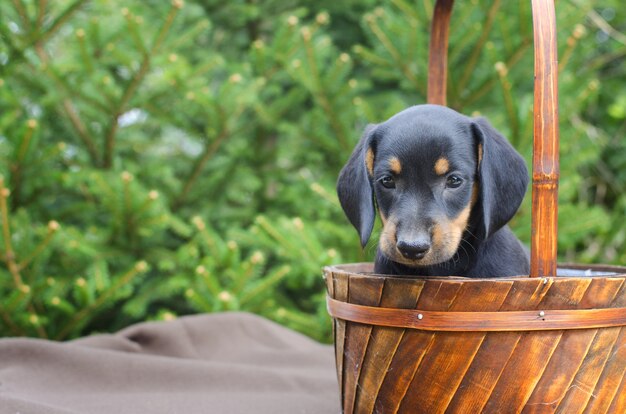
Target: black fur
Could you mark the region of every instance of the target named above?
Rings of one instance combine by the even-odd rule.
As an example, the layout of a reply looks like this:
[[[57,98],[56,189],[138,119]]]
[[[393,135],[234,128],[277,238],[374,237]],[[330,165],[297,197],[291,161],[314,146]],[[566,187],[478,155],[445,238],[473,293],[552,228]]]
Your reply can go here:
[[[363,246],[369,241],[378,207],[384,223],[374,270],[381,274],[486,277],[525,275],[530,271],[527,251],[506,225],[516,212],[525,194],[529,177],[524,160],[513,148],[485,119],[467,117],[448,108],[434,105],[420,105],[408,108],[382,123],[368,126],[349,160],[340,173],[337,185],[338,196],[345,213],[358,232]],[[373,157],[373,171],[368,170],[368,149]]]

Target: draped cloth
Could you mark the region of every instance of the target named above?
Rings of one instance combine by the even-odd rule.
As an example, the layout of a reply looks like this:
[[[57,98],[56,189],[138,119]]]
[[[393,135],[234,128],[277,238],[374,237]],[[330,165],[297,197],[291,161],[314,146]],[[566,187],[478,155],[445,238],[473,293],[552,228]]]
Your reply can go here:
[[[37,339],[9,338],[0,340],[0,413],[88,414],[93,413],[119,414],[158,413],[214,413],[219,414],[240,413],[303,414],[340,412],[333,346],[323,345],[268,320],[246,313],[223,313],[182,317],[173,321],[140,323],[113,334],[100,334],[68,342],[57,342]]]

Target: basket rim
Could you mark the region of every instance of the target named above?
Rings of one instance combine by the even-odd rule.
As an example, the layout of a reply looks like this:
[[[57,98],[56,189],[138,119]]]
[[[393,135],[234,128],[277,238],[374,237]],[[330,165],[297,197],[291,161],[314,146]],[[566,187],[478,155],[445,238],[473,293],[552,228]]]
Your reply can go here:
[[[479,332],[543,331],[552,330],[596,329],[626,326],[626,308],[572,309],[509,311],[428,311],[413,309],[366,306],[335,299],[327,295],[327,310],[332,318],[369,325],[430,331]]]
[[[483,282],[513,281],[523,279],[528,279],[529,275],[497,277],[474,278],[459,276],[420,276],[412,275],[404,276],[380,274],[373,272],[374,262],[355,262],[323,266],[323,270],[324,274],[332,273],[348,275],[352,277],[369,278],[401,279],[443,281]],[[557,269],[564,271],[584,272],[590,271],[596,274],[580,275],[558,275],[544,276],[543,279],[550,279],[555,278],[559,280],[577,279],[626,277],[626,267],[614,265],[594,264],[559,263]],[[362,268],[371,268],[371,271],[363,271]]]
[[[605,307],[598,304],[572,309],[556,309],[550,305],[512,310],[481,311],[477,310],[434,310],[420,308],[387,307],[353,301],[342,297],[335,297],[334,290],[329,288],[327,298],[327,311],[333,318],[362,324],[432,331],[463,331],[467,332],[488,331],[526,331],[549,330],[586,329],[626,326],[626,308],[622,302],[615,307]],[[493,278],[487,278],[408,276],[384,275],[373,273],[373,262],[343,264],[324,267],[324,277],[329,287],[337,278],[346,280],[350,286],[354,283],[365,286],[392,283],[402,285],[420,283],[434,283],[438,285],[472,285],[479,289],[498,290],[497,285],[519,283],[550,287],[555,283],[562,284],[589,284],[593,280],[603,283],[614,280],[622,285],[626,279],[626,268],[618,266],[567,264],[561,266],[567,276],[550,276],[539,278],[524,276]],[[581,275],[570,276],[577,273]]]

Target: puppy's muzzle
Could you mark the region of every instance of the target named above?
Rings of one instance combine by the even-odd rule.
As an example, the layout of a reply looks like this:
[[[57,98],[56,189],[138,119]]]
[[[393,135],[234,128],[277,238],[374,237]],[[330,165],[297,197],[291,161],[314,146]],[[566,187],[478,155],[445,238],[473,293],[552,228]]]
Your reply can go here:
[[[419,260],[425,257],[425,256],[431,248],[431,243],[430,238],[424,237],[420,237],[420,238],[408,241],[406,240],[399,240],[396,245],[397,248],[400,252],[406,259],[413,260]]]

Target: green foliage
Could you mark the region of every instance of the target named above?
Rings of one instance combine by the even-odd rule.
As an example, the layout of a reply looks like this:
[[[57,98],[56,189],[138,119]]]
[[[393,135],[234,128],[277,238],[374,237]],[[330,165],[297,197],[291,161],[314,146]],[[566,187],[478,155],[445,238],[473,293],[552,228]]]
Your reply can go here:
[[[371,260],[374,242],[362,252],[356,234],[343,215],[334,191],[336,176],[368,122],[379,122],[409,105],[425,102],[429,24],[434,2],[269,0],[264,2],[199,0],[147,1],[62,0],[54,1],[15,0],[0,3],[0,256],[0,335],[26,335],[64,339],[98,331],[111,331],[143,319],[165,319],[188,313],[242,310],[259,313],[324,341],[330,338],[320,268],[326,264]],[[625,96],[626,14],[617,0],[598,8],[578,0],[558,4],[561,120],[560,253],[568,261],[625,263],[623,217],[626,207]],[[532,35],[530,3],[493,0],[481,8],[477,1],[455,4],[450,35],[449,105],[465,113],[486,115],[530,161],[532,138]],[[528,199],[511,224],[525,242],[530,237],[530,213]]]

